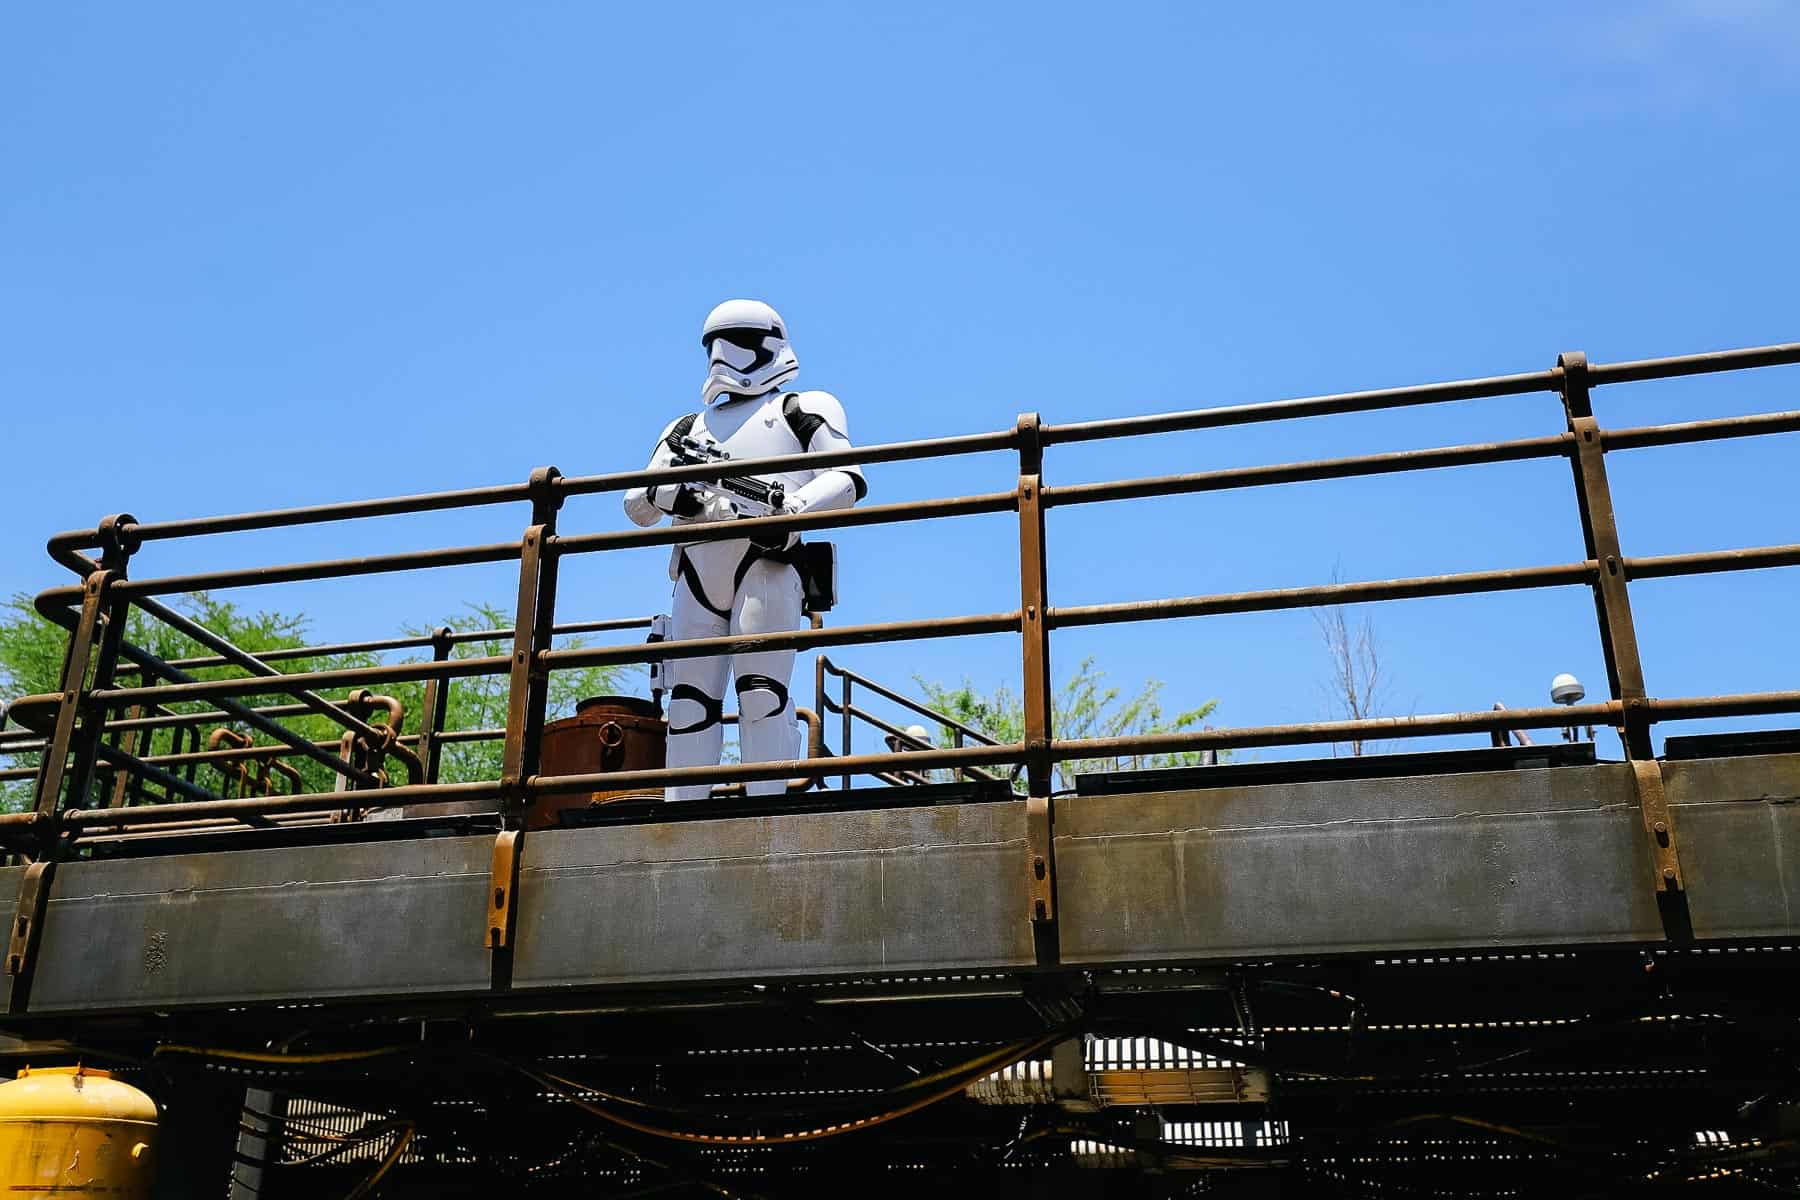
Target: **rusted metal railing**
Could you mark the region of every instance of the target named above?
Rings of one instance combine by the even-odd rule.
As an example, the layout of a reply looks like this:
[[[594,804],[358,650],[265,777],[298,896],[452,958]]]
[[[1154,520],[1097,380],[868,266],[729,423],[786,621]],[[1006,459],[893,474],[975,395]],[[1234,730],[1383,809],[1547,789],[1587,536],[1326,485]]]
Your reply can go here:
[[[970,741],[990,747],[1000,744],[997,740],[948,714],[932,708],[865,676],[837,665],[823,654],[815,658],[815,703],[821,716],[835,712],[841,716],[841,754],[852,753],[855,722],[862,721],[912,751],[932,749],[931,743],[919,739],[902,729],[853,703],[854,689],[860,687],[936,724],[948,733],[954,748],[960,748]],[[964,767],[957,773],[968,779],[997,782],[1003,777],[974,767]],[[841,686],[839,696],[835,701],[827,690],[827,676],[838,678]],[[901,777],[885,772],[871,772],[887,782],[899,782]],[[851,777],[844,774],[842,787],[851,787]],[[922,777],[916,777],[908,782],[923,782]]]
[[[542,467],[524,483],[198,519],[140,523],[126,513],[50,539],[48,552],[81,580],[38,595],[37,610],[71,632],[61,692],[17,701],[10,715],[43,731],[34,810],[0,817],[0,835],[45,869],[87,830],[220,816],[265,816],[319,805],[316,795],[214,796],[122,739],[126,732],[199,723],[170,706],[203,701],[364,789],[381,788],[381,803],[496,798],[507,830],[517,832],[536,797],[569,791],[885,773],[1022,767],[1029,791],[1034,920],[1055,922],[1048,835],[1052,765],[1079,758],[1598,724],[1618,728],[1634,770],[1665,900],[1683,890],[1677,840],[1648,734],[1656,721],[1800,710],[1800,691],[1661,699],[1649,693],[1632,617],[1629,583],[1635,580],[1800,564],[1800,543],[1631,558],[1619,540],[1605,458],[1616,451],[1800,431],[1800,411],[1610,430],[1598,427],[1589,398],[1594,387],[1800,362],[1800,343],[1605,365],[1566,353],[1548,371],[1055,426],[1027,413],[1009,430],[730,463],[733,474],[998,453],[1016,457],[1016,482],[1006,491],[677,528],[560,534],[556,518],[567,499],[643,485],[719,478],[717,463],[570,478]],[[1609,677],[1609,699],[1594,704],[1095,738],[1059,738],[1052,722],[1050,653],[1054,630],[1080,626],[1564,586],[1591,590]],[[1551,458],[1569,462],[1586,554],[1578,561],[1409,578],[1057,607],[1051,602],[1047,511],[1075,505]],[[966,745],[875,754],[847,753],[804,760],[550,778],[537,770],[549,675],[556,670],[774,649],[798,650],[996,634],[1019,637],[1025,729],[1020,742],[997,745],[965,728]],[[668,642],[555,647],[558,633],[637,628],[639,619],[557,626],[557,566],[572,554],[1001,513],[1017,516],[1019,603],[1006,611]],[[1046,483],[1045,456],[1057,445],[1534,393],[1560,396],[1564,427],[1544,437],[1064,486]],[[514,627],[480,634],[450,633],[251,654],[188,622],[155,598],[192,592],[494,562],[519,564]],[[150,543],[380,516],[518,503],[532,510],[518,540],[139,579],[127,573]],[[455,785],[438,782],[437,754],[458,735],[440,727],[449,680],[506,674],[509,698],[499,778]],[[424,681],[427,713],[412,741],[367,721],[328,690],[381,687],[399,681]],[[133,607],[183,632],[214,654],[167,663],[124,641],[125,617]],[[187,799],[150,807],[94,804],[97,763]],[[284,672],[269,664],[331,654],[431,646],[429,661]],[[334,722],[348,735],[338,746],[301,737],[281,721],[304,713]],[[451,646],[496,635],[511,643],[507,654],[454,658]],[[409,783],[382,787],[381,766],[390,756],[408,764]],[[14,937],[14,960],[30,960],[30,908]],[[856,719],[850,686],[880,689],[845,673],[840,716]],[[496,909],[490,945],[507,945],[507,913]],[[191,669],[241,668],[239,677],[196,680]],[[241,700],[284,696],[294,702],[253,708]],[[502,858],[517,866],[512,844],[495,858],[503,902]],[[26,743],[0,734],[0,752]]]

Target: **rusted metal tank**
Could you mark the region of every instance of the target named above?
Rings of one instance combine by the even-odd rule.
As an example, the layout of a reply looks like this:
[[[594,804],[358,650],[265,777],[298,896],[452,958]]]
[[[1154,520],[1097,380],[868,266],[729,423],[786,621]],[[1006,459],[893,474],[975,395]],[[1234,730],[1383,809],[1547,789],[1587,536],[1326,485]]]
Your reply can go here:
[[[654,702],[630,696],[597,696],[579,702],[574,716],[546,724],[542,737],[540,771],[546,776],[660,769],[666,765],[667,724]],[[527,828],[552,828],[561,824],[560,813],[568,808],[583,808],[626,797],[661,798],[661,789],[623,789],[541,796],[529,809]]]

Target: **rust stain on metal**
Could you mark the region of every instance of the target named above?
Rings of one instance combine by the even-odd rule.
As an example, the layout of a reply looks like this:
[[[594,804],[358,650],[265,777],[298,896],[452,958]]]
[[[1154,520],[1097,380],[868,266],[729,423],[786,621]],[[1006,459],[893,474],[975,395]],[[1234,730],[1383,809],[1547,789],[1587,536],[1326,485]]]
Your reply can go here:
[[[148,935],[142,957],[143,969],[146,975],[155,975],[161,972],[167,964],[167,931],[157,930]]]

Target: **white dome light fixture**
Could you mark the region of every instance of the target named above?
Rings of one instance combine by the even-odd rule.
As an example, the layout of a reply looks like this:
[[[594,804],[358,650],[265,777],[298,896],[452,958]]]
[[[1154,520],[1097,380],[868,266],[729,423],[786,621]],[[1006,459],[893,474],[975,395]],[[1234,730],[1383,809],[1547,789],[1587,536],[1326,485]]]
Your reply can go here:
[[[1585,688],[1575,675],[1566,672],[1557,674],[1551,682],[1550,697],[1553,703],[1564,706],[1573,706],[1585,698]],[[1581,727],[1571,724],[1562,730],[1564,742],[1573,743],[1581,740]],[[1594,736],[1592,726],[1586,726],[1586,739],[1592,741]]]

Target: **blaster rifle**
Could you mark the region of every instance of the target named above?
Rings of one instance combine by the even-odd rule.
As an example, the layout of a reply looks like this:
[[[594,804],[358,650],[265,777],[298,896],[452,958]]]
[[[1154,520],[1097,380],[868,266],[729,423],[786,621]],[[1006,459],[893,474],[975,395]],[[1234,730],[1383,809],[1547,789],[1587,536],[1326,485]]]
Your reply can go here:
[[[736,507],[748,509],[748,515],[760,516],[779,515],[785,511],[785,489],[782,483],[749,476],[723,476],[716,480],[693,480],[684,485],[725,495]],[[731,455],[716,445],[701,442],[691,437],[670,435],[665,441],[673,457],[672,466],[688,466],[729,461]]]

